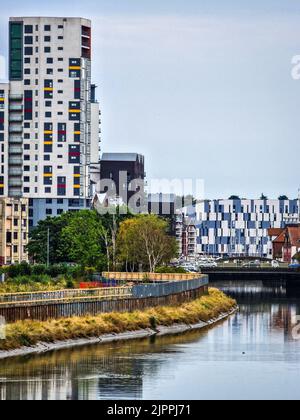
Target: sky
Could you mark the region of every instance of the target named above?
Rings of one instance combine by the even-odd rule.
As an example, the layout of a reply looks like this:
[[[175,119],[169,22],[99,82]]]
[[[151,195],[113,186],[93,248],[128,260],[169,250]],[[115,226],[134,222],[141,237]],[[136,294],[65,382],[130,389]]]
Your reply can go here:
[[[206,198],[227,198],[232,194],[250,198],[259,198],[262,193],[273,199],[283,194],[296,199],[300,185],[299,169],[300,135],[300,81],[292,78],[292,58],[300,53],[300,2],[293,0],[97,0],[53,0],[49,2],[11,0],[2,6],[0,20],[0,54],[7,56],[7,21],[10,16],[80,16],[92,19],[93,29],[93,80],[98,86],[98,97],[102,112],[102,152],[137,152],[145,155],[147,179],[157,178],[204,179]]]

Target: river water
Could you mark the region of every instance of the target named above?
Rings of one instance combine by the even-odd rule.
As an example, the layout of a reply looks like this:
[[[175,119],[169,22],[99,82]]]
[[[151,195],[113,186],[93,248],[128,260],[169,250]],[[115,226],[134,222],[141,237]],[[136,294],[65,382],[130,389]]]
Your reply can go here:
[[[0,361],[0,400],[79,399],[83,400],[94,399],[281,399],[300,399],[300,343],[294,330],[300,310],[300,299],[280,285],[267,286],[258,281],[245,286],[241,283],[219,283],[218,286],[237,299],[240,306],[240,312],[210,329],[173,336],[102,345],[96,345],[53,352],[45,354]]]

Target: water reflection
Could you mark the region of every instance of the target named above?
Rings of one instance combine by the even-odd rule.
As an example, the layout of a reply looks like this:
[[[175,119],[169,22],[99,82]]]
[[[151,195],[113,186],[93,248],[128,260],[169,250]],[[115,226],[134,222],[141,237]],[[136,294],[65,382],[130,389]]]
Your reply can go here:
[[[296,322],[296,317],[300,312],[300,299],[295,296],[291,300],[284,285],[265,286],[262,282],[254,282],[246,286],[241,283],[226,283],[217,285],[236,298],[240,305],[240,312],[213,328],[198,332],[194,331],[176,336],[153,339],[145,339],[129,342],[89,346],[22,358],[18,358],[0,362],[0,400],[81,399],[195,399],[284,398],[299,398],[300,380],[300,342],[293,340],[292,330]]]

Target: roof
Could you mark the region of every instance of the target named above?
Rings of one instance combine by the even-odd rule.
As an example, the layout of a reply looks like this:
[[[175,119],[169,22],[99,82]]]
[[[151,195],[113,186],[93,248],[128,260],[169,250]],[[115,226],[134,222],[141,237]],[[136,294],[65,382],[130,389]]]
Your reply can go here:
[[[273,242],[276,243],[286,243],[287,238],[288,236],[288,241],[291,246],[295,246],[300,247],[300,225],[296,226],[287,226],[286,228],[282,229],[278,229],[280,234],[276,235],[271,235],[272,231],[273,232],[275,233],[276,229],[269,229],[268,234],[269,232],[269,236],[276,236],[276,240],[275,238]]]
[[[125,162],[123,161],[135,162],[138,160],[144,161],[144,156],[136,153],[103,153],[102,157],[102,161],[116,161]]]
[[[279,228],[272,228],[268,229],[268,236],[274,237],[278,237],[283,231],[285,229]]]
[[[288,227],[288,231],[290,240],[290,243],[292,246],[296,246],[300,247],[300,226],[296,226],[294,227]]]

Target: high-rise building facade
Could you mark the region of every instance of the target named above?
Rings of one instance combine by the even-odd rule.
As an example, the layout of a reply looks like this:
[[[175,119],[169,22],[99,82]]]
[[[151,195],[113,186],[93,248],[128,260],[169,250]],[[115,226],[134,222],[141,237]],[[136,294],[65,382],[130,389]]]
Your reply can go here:
[[[2,136],[4,140],[3,160],[0,177],[0,191],[3,195],[16,198],[24,197],[29,199],[29,221],[31,226],[48,216],[55,216],[65,211],[89,207],[92,196],[91,168],[99,168],[99,105],[95,99],[95,87],[91,82],[91,21],[80,18],[19,17],[9,19],[9,84],[0,86],[0,107],[4,105],[4,110],[0,109],[0,141]]]
[[[229,256],[247,256],[272,258],[272,239],[269,235],[269,230],[283,228],[288,224],[293,223],[299,223],[299,200],[256,200],[236,199],[234,200],[207,200],[199,202],[193,207],[185,209],[185,214],[192,218],[195,222],[197,229],[197,253],[202,255]]]

